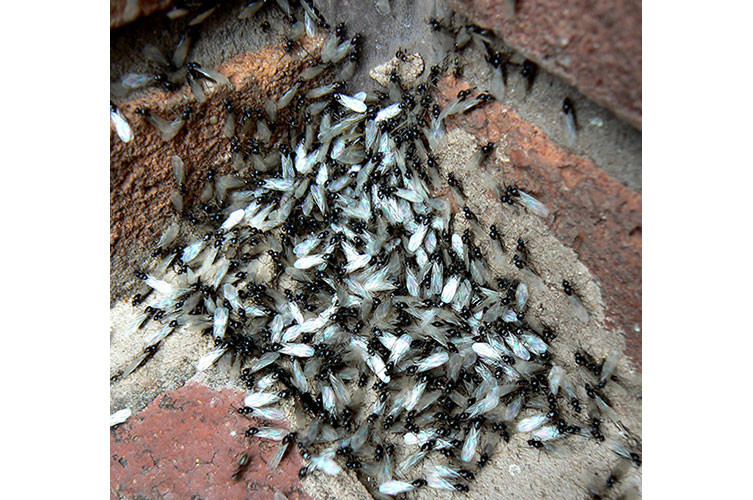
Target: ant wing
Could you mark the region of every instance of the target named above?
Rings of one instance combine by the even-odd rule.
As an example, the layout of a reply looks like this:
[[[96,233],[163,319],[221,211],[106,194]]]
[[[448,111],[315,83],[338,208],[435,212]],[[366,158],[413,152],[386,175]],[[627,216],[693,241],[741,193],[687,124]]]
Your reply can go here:
[[[113,413],[110,417],[110,427],[120,424],[124,422],[131,416],[132,412],[130,408],[126,408]]]
[[[266,0],[256,0],[251,2],[243,9],[241,11],[238,16],[239,19],[246,19],[254,16],[262,7],[266,5]]]
[[[184,118],[178,118],[170,122],[151,112],[148,117],[149,121],[158,131],[163,140],[168,141],[172,140],[178,133],[185,123]]]
[[[549,214],[549,209],[542,203],[532,196],[518,189],[520,195],[518,199],[521,204],[532,212],[540,217],[547,217]]]
[[[378,112],[374,121],[377,123],[394,117],[398,115],[402,110],[400,103],[399,102],[391,105],[385,108]]]
[[[144,87],[152,84],[155,82],[155,78],[152,74],[134,73],[128,73],[121,78],[121,84],[125,87],[129,89],[136,89]]]
[[[267,463],[268,468],[272,471],[276,470],[281,460],[284,456],[286,451],[289,446],[289,443],[280,443],[277,448],[275,454],[271,457]]]
[[[312,463],[317,469],[322,471],[330,475],[336,475],[340,473],[342,469],[332,457],[334,453],[331,449],[319,456],[312,458]]]
[[[276,2],[281,10],[285,13],[288,19],[292,18],[291,12],[291,8],[289,3],[288,0],[276,0]]]
[[[617,364],[620,358],[620,350],[615,349],[608,355],[602,367],[601,371],[600,382],[603,382],[609,378],[613,374]]]
[[[191,40],[189,34],[185,34],[180,41],[176,47],[175,51],[173,55],[173,62],[175,67],[180,68],[185,64],[190,46]]]
[[[214,350],[200,358],[196,366],[198,371],[203,371],[207,369],[215,363],[221,357],[226,353],[228,348],[224,346]]]
[[[167,67],[171,66],[167,59],[161,51],[155,45],[147,44],[143,49],[146,59],[161,66]]]
[[[133,132],[130,126],[121,113],[119,109],[111,107],[110,113],[111,119],[115,125],[116,131],[121,140],[126,143],[130,142],[134,136]]]
[[[357,113],[365,113],[367,109],[366,104],[362,101],[353,97],[348,96],[343,94],[337,94],[338,101],[345,107]]]
[[[271,440],[276,441],[281,441],[289,433],[284,429],[265,427],[259,427],[256,432],[256,433],[252,435],[258,438]]]
[[[199,103],[203,103],[206,102],[206,95],[197,79],[193,78],[189,74],[188,81],[191,88],[192,92]]]
[[[289,343],[283,345],[279,352],[282,354],[285,354],[297,357],[310,357],[314,355],[314,348],[308,345],[304,344]]]
[[[563,112],[560,114],[562,115],[563,127],[565,131],[565,138],[567,146],[572,147],[576,144],[577,136],[576,126],[573,113],[571,112],[567,113]]]
[[[231,82],[227,77],[220,73],[214,70],[207,69],[199,66],[195,69],[202,75],[218,84],[222,84],[226,85],[231,86]]]
[[[461,459],[465,462],[470,462],[474,455],[478,446],[480,431],[480,429],[478,429],[474,426],[472,426],[467,435],[461,452]]]
[[[173,172],[176,179],[179,185],[183,184],[185,180],[185,174],[184,165],[182,159],[177,155],[173,155],[171,158],[171,164],[173,168]]]
[[[517,431],[525,433],[531,432],[540,427],[545,422],[548,420],[547,415],[543,413],[520,420],[517,425]]]
[[[195,26],[201,23],[205,20],[216,10],[217,6],[215,6],[201,13],[192,19],[188,24],[188,26]]]
[[[411,483],[403,481],[394,480],[390,480],[380,484],[379,488],[379,492],[383,494],[393,496],[411,491],[415,488]]]

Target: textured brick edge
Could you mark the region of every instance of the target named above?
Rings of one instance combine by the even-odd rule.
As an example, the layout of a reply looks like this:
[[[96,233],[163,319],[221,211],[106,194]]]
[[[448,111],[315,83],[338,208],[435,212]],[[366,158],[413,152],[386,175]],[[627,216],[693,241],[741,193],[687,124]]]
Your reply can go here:
[[[236,498],[250,498],[262,500],[272,500],[276,490],[282,493],[290,500],[306,500],[310,498],[301,488],[298,474],[302,461],[295,446],[290,446],[276,471],[270,471],[266,463],[277,450],[277,442],[245,438],[244,431],[251,425],[261,425],[237,413],[236,409],[242,405],[243,393],[231,390],[215,391],[203,385],[191,383],[176,390],[162,394],[145,409],[131,417],[127,422],[111,429],[110,444],[111,498],[201,498],[205,500]],[[239,459],[244,452],[249,456],[251,462],[236,482],[231,479],[236,470]]]
[[[577,88],[585,95],[608,108],[625,121],[639,129],[642,125],[642,13],[640,0],[606,0],[595,2],[584,0],[520,0],[516,2],[516,14],[512,19],[505,16],[507,0],[448,0],[451,6],[481,26],[493,30],[510,46]]]
[[[642,217],[641,196],[623,185],[591,161],[559,146],[550,139],[537,127],[525,121],[511,109],[494,102],[450,121],[449,127],[458,126],[476,136],[480,144],[490,141],[497,142],[504,136],[503,153],[511,162],[502,164],[503,177],[546,204],[552,212],[545,222],[561,242],[574,250],[600,283],[607,308],[607,318],[610,323],[624,332],[627,342],[627,353],[637,368],[641,370]],[[440,88],[445,101],[454,98],[459,91],[469,87],[465,82],[458,82],[451,76],[441,81]]]
[[[282,46],[272,46],[257,52],[243,53],[222,65],[217,69],[229,78],[235,88],[233,95],[229,89],[219,86],[212,92],[208,92],[206,102],[198,104],[188,88],[172,93],[156,90],[143,97],[118,103],[119,107],[133,129],[135,138],[127,144],[122,142],[111,124],[110,155],[110,241],[111,275],[125,278],[111,280],[111,302],[131,292],[126,284],[135,267],[146,261],[149,246],[155,242],[168,220],[176,215],[169,200],[171,194],[179,188],[173,175],[170,160],[171,155],[179,155],[185,163],[187,193],[184,197],[184,207],[189,209],[196,204],[209,168],[213,168],[219,176],[231,172],[230,140],[221,135],[226,113],[222,102],[229,96],[238,110],[247,107],[261,107],[268,97],[282,95],[298,77],[304,62],[284,55]],[[186,105],[191,105],[194,111],[189,121],[172,141],[165,142],[148,122],[134,113],[137,107],[146,106],[165,119],[177,118]],[[216,119],[215,126],[191,126],[198,121],[207,122]],[[311,52],[316,40],[305,46]],[[318,85],[315,79],[307,84],[311,86]],[[285,113],[281,113],[280,119],[285,119]]]

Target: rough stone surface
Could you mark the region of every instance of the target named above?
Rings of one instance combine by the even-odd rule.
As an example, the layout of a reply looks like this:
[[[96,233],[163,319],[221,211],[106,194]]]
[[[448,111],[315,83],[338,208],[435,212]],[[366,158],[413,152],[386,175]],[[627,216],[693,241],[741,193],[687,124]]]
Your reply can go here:
[[[173,2],[173,0],[110,0],[110,29],[117,28],[132,22],[142,16],[146,16],[159,11],[166,10]]]
[[[516,12],[513,18],[504,15],[511,0],[450,0],[451,5],[479,25],[494,30],[509,45],[578,88],[583,94],[607,107],[634,126],[640,128],[642,116],[642,28],[641,0],[607,0],[598,2],[591,0],[521,0],[516,2]]]
[[[225,98],[231,96],[230,89],[217,85],[213,91],[207,91],[207,101],[199,105],[187,87],[172,93],[155,90],[142,97],[117,104],[131,125],[136,138],[128,143],[123,143],[111,124],[110,155],[110,245],[111,265],[117,274],[131,271],[148,257],[148,246],[153,244],[168,221],[176,215],[169,199],[171,194],[178,189],[170,161],[172,154],[183,158],[186,178],[187,193],[184,197],[184,206],[188,212],[195,206],[210,167],[220,176],[231,170],[229,139],[221,135],[226,113],[222,106]],[[273,46],[256,53],[244,53],[217,68],[229,78],[235,89],[232,98],[237,109],[261,106],[268,97],[278,97],[288,89],[301,70],[301,60],[285,56],[281,46]],[[172,141],[166,142],[145,119],[135,114],[136,108],[145,106],[161,117],[172,120],[188,105],[192,106],[194,111],[189,121]],[[128,286],[129,279],[111,279],[111,301],[133,291]],[[219,123],[214,127],[192,125],[200,122],[207,123],[213,116]]]
[[[501,160],[494,167],[501,168],[505,181],[515,184],[547,205],[551,212],[546,222],[560,241],[575,250],[581,260],[598,279],[611,321],[624,332],[628,340],[627,351],[640,370],[641,362],[641,273],[642,225],[641,196],[615,180],[590,161],[558,146],[536,127],[526,122],[514,111],[497,103],[492,103],[454,120],[456,124],[474,135],[481,146],[487,141],[499,142]],[[449,100],[468,84],[456,81],[450,76],[440,83],[445,100]]]
[[[242,434],[249,425],[259,425],[235,412],[242,401],[244,394],[231,390],[215,391],[199,384],[189,384],[179,389],[166,393],[156,399],[144,411],[137,413],[124,423],[111,429],[110,444],[111,498],[218,499],[245,499],[272,500],[275,492],[280,492],[290,500],[306,500],[310,498],[302,489],[297,475],[302,463],[296,448],[291,446],[276,471],[270,471],[266,463],[276,450],[277,443],[260,439],[250,440]],[[249,456],[250,464],[237,482],[231,480],[243,452]]]
[[[411,88],[419,77],[423,74],[425,67],[423,59],[419,53],[407,55],[404,62],[395,57],[385,63],[374,68],[369,73],[370,77],[385,87],[389,85],[390,77],[394,69],[400,77],[401,84],[407,88]]]

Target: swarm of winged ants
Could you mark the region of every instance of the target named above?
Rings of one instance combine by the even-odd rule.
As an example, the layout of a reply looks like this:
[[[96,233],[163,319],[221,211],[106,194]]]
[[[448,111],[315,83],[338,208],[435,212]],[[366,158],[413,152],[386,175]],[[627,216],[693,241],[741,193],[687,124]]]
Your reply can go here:
[[[641,467],[640,440],[619,421],[609,389],[625,384],[629,376],[618,371],[619,350],[599,360],[584,349],[558,348],[557,324],[546,324],[529,311],[529,297],[540,280],[524,238],[506,237],[503,223],[488,225],[469,208],[465,186],[453,173],[441,174],[435,153],[445,139],[447,119],[486,105],[504,94],[509,72],[518,70],[531,86],[537,69],[531,61],[517,62],[493,47],[492,34],[454,15],[427,20],[434,35],[452,41],[447,57],[409,88],[394,69],[385,91],[355,92],[347,87],[356,70],[366,39],[340,23],[331,27],[312,0],[258,0],[241,9],[239,17],[253,23],[258,11],[274,9],[290,26],[284,45],[288,57],[304,57],[308,63],[295,84],[279,96],[270,96],[262,108],[241,108],[241,103],[225,100],[225,116],[216,125],[230,144],[233,174],[221,176],[207,171],[198,207],[184,207],[186,168],[191,158],[171,157],[178,188],[170,199],[176,211],[204,235],[193,241],[173,222],[152,249],[158,265],[135,271],[144,288],[131,301],[140,312],[132,332],[152,322],[160,325],[137,358],[119,375],[124,378],[150,360],[165,338],[179,328],[211,336],[216,348],[196,361],[198,371],[208,370],[224,356],[231,357],[248,392],[238,412],[266,425],[245,429],[247,438],[279,441],[268,467],[275,469],[290,447],[297,446],[306,464],[299,474],[356,472],[375,497],[386,498],[425,488],[467,493],[475,477],[516,433],[526,435],[528,446],[552,454],[564,440],[596,440],[615,452],[606,477],[588,487],[583,498],[635,498],[635,489],[616,487],[631,467]],[[153,45],[143,49],[155,72],[125,75],[111,90],[116,99],[136,89],[158,86],[170,92],[188,84],[197,102],[204,102],[214,86],[232,86],[226,76],[189,60],[191,35],[185,35],[169,58]],[[484,53],[492,75],[487,92],[462,91],[442,108],[434,96],[439,79],[470,45]],[[483,177],[487,189],[507,208],[546,217],[549,208],[515,185],[498,185],[486,168],[496,144],[482,145],[466,165]],[[171,141],[192,118],[189,108],[170,121],[143,107],[128,119],[111,102],[111,118],[122,141],[138,141],[127,120],[146,120],[165,141]],[[167,14],[195,31],[217,8],[182,3]],[[576,317],[589,319],[577,288],[563,275],[561,291]],[[300,427],[291,432],[283,428],[282,400],[294,402]],[[566,98],[561,112],[568,135],[576,134],[573,103]],[[568,373],[559,359],[574,356],[579,373]],[[243,454],[230,481],[240,477],[250,458]],[[321,39],[314,51],[303,50],[303,39]],[[112,415],[111,425],[123,422],[131,413],[127,410]],[[500,273],[511,262],[519,272],[514,277]],[[406,55],[399,50],[395,59],[406,62]]]

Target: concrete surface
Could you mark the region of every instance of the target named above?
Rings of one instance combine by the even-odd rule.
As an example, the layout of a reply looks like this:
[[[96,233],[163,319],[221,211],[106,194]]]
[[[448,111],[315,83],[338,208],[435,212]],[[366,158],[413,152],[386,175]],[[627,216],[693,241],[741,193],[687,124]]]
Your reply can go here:
[[[484,220],[505,220],[505,241],[510,247],[519,235],[525,238],[543,280],[532,293],[534,315],[555,327],[559,335],[556,346],[570,370],[573,350],[581,346],[601,357],[616,347],[627,353],[617,370],[625,377],[640,369],[640,204],[641,162],[640,133],[546,72],[540,72],[530,94],[514,73],[504,99],[448,124],[448,141],[440,155],[441,169],[454,171],[471,192],[471,208]],[[131,407],[136,415],[111,434],[111,494],[112,498],[242,498],[268,498],[277,490],[293,498],[370,498],[365,486],[351,473],[334,478],[318,474],[297,480],[298,455],[289,453],[277,474],[270,474],[262,464],[271,451],[241,435],[249,424],[231,410],[243,401],[236,367],[224,357],[213,371],[195,374],[195,360],[213,347],[207,338],[179,330],[169,337],[151,361],[130,376],[111,383],[111,411]],[[191,123],[172,143],[165,144],[132,111],[144,102],[164,113],[193,99],[185,91],[169,95],[152,89],[118,102],[140,139],[124,146],[114,134],[111,140],[111,375],[115,375],[139,353],[152,326],[125,335],[137,312],[125,302],[134,291],[133,264],[148,261],[149,246],[173,216],[167,200],[174,187],[168,156],[186,151],[189,188],[206,166],[227,162],[227,142]],[[554,454],[530,449],[518,435],[507,445],[502,444],[474,483],[467,498],[583,498],[596,473],[602,482],[617,455],[592,440],[568,439]],[[207,66],[222,65],[248,106],[268,94],[279,95],[296,72],[295,61],[281,58],[283,26],[274,10],[251,22],[235,19],[242,3],[228,1],[229,7],[210,18],[189,57]],[[363,63],[350,89],[375,88],[367,70],[392,58],[398,48],[421,54],[428,68],[442,59],[443,49],[424,24],[433,2],[392,2],[393,14],[381,17],[370,2],[316,2],[332,24],[345,19],[351,32],[362,31],[367,35]],[[467,158],[488,139],[500,141],[490,169],[498,180],[513,180],[546,203],[554,214],[544,221],[516,207],[501,207],[478,184],[477,172],[464,171]],[[167,50],[181,35],[164,31],[169,24],[156,16],[111,32],[111,73],[114,80],[125,72],[143,69],[139,47],[153,42]],[[470,52],[463,82],[447,76],[440,86],[446,100],[468,84],[483,89],[487,71],[479,53]],[[620,393],[617,410],[623,422],[637,435],[641,434],[640,385],[631,384]],[[566,149],[559,111],[564,95],[574,99],[581,127],[575,147]],[[588,325],[575,319],[560,284],[564,276],[574,284],[591,316]],[[246,491],[227,483],[240,452],[252,449],[252,463],[245,476]],[[196,110],[197,123],[221,115],[222,89]],[[455,497],[426,489],[408,497]],[[270,18],[273,33],[263,34],[257,24]],[[632,468],[628,483],[640,486],[640,473]],[[616,433],[614,424],[605,424],[605,436]],[[291,423],[296,424],[296,412],[286,409]],[[505,271],[517,272],[508,262]]]

